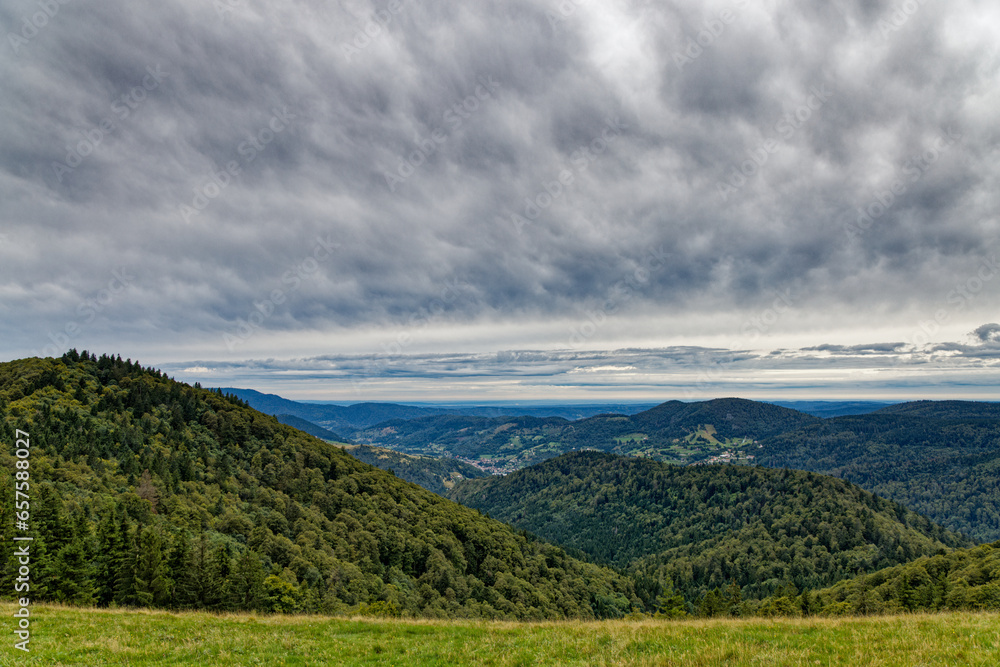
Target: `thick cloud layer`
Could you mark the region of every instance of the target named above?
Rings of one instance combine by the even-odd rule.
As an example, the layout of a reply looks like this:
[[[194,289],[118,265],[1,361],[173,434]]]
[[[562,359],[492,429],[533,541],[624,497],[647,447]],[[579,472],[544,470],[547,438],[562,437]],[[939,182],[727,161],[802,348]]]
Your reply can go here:
[[[1000,78],[1000,7],[983,1],[724,2],[605,0],[450,3],[407,0],[325,3],[226,0],[151,4],[0,1],[5,41],[0,71],[0,346],[6,358],[86,346],[194,368],[194,359],[368,357],[396,344],[401,355],[467,349],[467,332],[476,331],[473,354],[490,356],[502,349],[554,350],[648,348],[745,350],[813,348],[830,356],[882,335],[944,345],[996,317]],[[785,332],[796,337],[792,346],[762,340]],[[851,352],[873,358],[894,351],[872,348]],[[986,330],[977,343],[991,345],[996,335]]]

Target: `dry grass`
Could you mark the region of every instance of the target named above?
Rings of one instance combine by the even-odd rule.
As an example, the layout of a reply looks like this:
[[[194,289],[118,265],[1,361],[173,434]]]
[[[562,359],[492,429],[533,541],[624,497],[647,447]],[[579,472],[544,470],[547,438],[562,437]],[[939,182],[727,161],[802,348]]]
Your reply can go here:
[[[1,654],[3,665],[373,665],[624,665],[647,666],[786,665],[979,665],[993,667],[1000,664],[1000,615],[963,613],[839,619],[826,619],[551,622],[531,623],[274,616],[250,614],[219,614],[134,610],[97,610],[45,605],[34,608],[30,655],[13,649],[11,640]],[[0,605],[1,615],[11,620],[12,605]]]

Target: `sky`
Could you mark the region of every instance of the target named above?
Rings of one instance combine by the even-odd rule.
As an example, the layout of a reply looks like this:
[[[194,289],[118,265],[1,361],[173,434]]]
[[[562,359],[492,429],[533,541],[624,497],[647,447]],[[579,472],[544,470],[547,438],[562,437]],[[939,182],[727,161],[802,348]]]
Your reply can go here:
[[[1000,398],[1000,324],[997,244],[1000,220],[1000,5],[986,0],[645,1],[641,0],[364,1],[188,0],[160,3],[0,0],[0,360],[59,355],[71,347],[136,359],[188,382],[249,388],[310,400],[626,402],[735,396],[780,399]]]

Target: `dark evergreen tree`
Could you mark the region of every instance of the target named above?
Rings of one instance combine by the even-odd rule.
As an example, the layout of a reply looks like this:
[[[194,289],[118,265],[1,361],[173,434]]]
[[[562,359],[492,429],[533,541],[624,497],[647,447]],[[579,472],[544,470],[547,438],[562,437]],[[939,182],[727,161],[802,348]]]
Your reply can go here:
[[[142,606],[166,606],[170,600],[171,583],[169,576],[164,550],[163,539],[158,529],[151,526],[145,526],[139,533],[137,544],[138,551],[136,559],[135,582],[135,598],[137,603]]]
[[[235,563],[230,578],[230,593],[234,608],[246,610],[256,610],[262,608],[263,584],[266,574],[261,564],[259,555],[251,549],[245,549]]]

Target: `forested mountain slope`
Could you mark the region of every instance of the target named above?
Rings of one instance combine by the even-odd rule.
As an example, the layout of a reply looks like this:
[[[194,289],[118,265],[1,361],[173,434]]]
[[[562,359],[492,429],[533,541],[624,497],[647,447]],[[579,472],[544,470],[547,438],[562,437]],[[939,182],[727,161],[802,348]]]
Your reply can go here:
[[[735,398],[726,398],[692,403],[670,401],[631,417],[629,422],[638,430],[655,433],[661,438],[683,437],[696,430],[703,425],[712,424],[719,439],[746,438],[758,439],[820,422],[819,418],[787,408],[768,403]]]
[[[910,611],[975,610],[1000,610],[1000,541],[967,549],[956,550],[950,553],[920,558],[912,562],[857,577],[797,599],[779,598],[765,601],[763,608],[788,613],[821,613],[829,615],[896,613]]]
[[[0,465],[12,473],[0,475],[0,539],[11,545],[14,522],[15,429],[28,433],[30,444],[28,483],[32,564],[31,599],[81,603],[278,611],[360,611],[460,617],[543,618],[619,616],[638,604],[631,581],[613,572],[569,557],[561,550],[355,459],[341,448],[312,437],[247,407],[241,400],[172,381],[159,372],[122,359],[71,352],[60,359],[28,359],[0,364]],[[4,550],[2,596],[14,593],[11,550]]]
[[[878,410],[876,414],[887,415],[904,415],[929,418],[958,420],[971,419],[1000,419],[1000,403],[992,402],[962,401],[953,400],[937,401],[924,400],[897,404]]]
[[[487,477],[491,474],[454,458],[437,458],[405,454],[392,450],[366,445],[345,445],[344,449],[359,460],[382,469],[390,471],[399,478],[415,483],[438,494],[444,495],[457,483],[463,479],[471,479]]]
[[[839,417],[766,439],[757,456],[757,462],[766,466],[803,469],[842,477],[874,493],[901,503],[952,530],[962,532],[982,542],[1000,540],[1000,418],[988,417],[997,410],[996,404],[947,401],[901,404],[867,415]]]
[[[800,588],[816,588],[865,572],[970,543],[965,538],[949,532],[897,504],[878,497],[839,479],[805,472],[742,466],[679,467],[647,459],[624,457],[595,452],[578,452],[557,457],[506,476],[463,481],[448,496],[564,546],[579,549],[593,558],[628,569],[644,581],[670,581],[691,602],[714,587],[743,586],[745,597],[764,597],[788,582]]]

